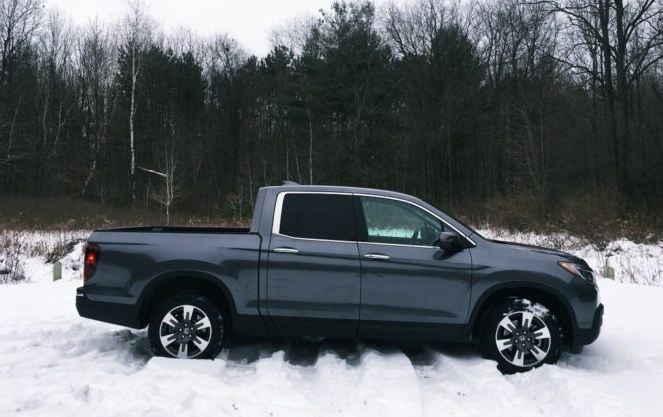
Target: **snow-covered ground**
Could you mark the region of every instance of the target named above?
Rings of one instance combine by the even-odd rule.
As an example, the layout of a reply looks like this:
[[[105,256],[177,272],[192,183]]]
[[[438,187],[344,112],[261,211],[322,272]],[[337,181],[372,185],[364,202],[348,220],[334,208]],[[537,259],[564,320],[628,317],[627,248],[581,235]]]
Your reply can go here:
[[[578,355],[564,354],[557,365],[547,365],[524,374],[502,376],[493,362],[482,359],[472,347],[433,345],[403,348],[387,343],[328,341],[279,340],[244,342],[223,351],[215,361],[175,360],[151,357],[145,333],[80,318],[75,311],[75,288],[80,285],[81,244],[64,259],[64,280],[51,283],[51,267],[35,256],[25,258],[25,271],[30,283],[0,286],[0,415],[26,414],[32,416],[178,416],[185,415],[276,416],[487,416],[658,416],[663,408],[663,329],[659,321],[663,314],[663,288],[603,280],[599,281],[606,310],[603,331],[598,340]],[[512,239],[536,244],[534,237],[520,237]],[[656,245],[644,249],[645,253],[656,253]]]
[[[218,415],[243,416],[486,416],[655,416],[663,409],[663,335],[659,320],[663,315],[663,288],[617,283],[603,279],[600,283],[606,308],[605,323],[601,337],[580,355],[564,354],[556,366],[547,365],[522,375],[502,376],[491,361],[484,360],[470,347],[428,346],[403,350],[393,345],[351,342],[267,341],[242,344],[224,351],[215,361],[175,360],[151,357],[144,331],[135,331],[79,318],[74,307],[76,281],[51,282],[38,280],[30,284],[0,286],[0,416],[18,413],[34,416],[195,416]]]

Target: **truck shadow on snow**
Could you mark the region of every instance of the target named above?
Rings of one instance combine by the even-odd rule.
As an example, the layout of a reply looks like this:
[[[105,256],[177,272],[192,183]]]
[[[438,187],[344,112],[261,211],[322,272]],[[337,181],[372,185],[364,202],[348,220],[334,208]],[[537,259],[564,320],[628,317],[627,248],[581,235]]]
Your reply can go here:
[[[217,358],[225,360],[232,365],[248,365],[273,356],[279,352],[283,352],[283,360],[292,366],[305,367],[315,366],[319,358],[330,354],[344,361],[350,366],[356,366],[360,364],[362,356],[371,351],[383,355],[403,354],[408,357],[413,366],[424,366],[433,365],[440,354],[460,360],[476,360],[481,358],[474,347],[466,345],[444,344],[398,343],[376,340],[286,338],[235,338],[222,351]],[[95,347],[99,351],[116,351],[125,362],[143,367],[154,356],[148,342],[146,331],[119,330],[111,333],[101,334],[89,341],[91,347]]]
[[[451,361],[462,366],[483,363],[494,367],[494,362],[483,358],[474,345],[443,343],[393,342],[378,340],[288,338],[233,338],[218,356],[216,360],[225,360],[231,366],[243,366],[250,365],[283,352],[283,361],[292,366],[303,367],[314,367],[320,358],[326,355],[332,355],[342,360],[350,367],[359,366],[363,356],[370,352],[385,356],[402,354],[406,356],[414,368],[433,367],[439,366],[441,358],[445,364]],[[133,367],[142,368],[154,357],[145,331],[120,330],[102,335],[95,341],[91,341],[93,346],[104,346],[100,351],[115,351],[123,362]],[[545,365],[560,367],[564,369],[590,369],[599,370],[607,367],[608,360],[599,358],[588,352],[576,356],[564,351],[558,365]]]
[[[480,356],[472,346],[451,344],[398,343],[379,340],[363,340],[341,339],[278,338],[272,339],[243,339],[233,340],[231,345],[222,351],[218,358],[225,359],[230,363],[251,364],[261,359],[268,358],[279,352],[284,352],[284,361],[293,366],[308,367],[315,366],[319,358],[329,354],[333,355],[343,360],[350,366],[356,366],[360,364],[363,355],[371,351],[383,355],[403,354],[408,357],[413,366],[425,366],[434,364],[439,354],[460,359],[479,359]]]
[[[87,354],[94,354],[103,356],[110,355],[116,355],[119,361],[129,366],[133,367],[142,368],[153,356],[145,331],[116,330],[118,331],[99,333],[92,336],[88,335],[85,341],[72,348],[68,353],[76,355]]]
[[[270,358],[283,351],[283,360],[290,365],[300,367],[314,367],[320,358],[326,355],[332,355],[346,362],[348,366],[359,366],[364,355],[372,351],[382,356],[404,354],[414,367],[418,368],[438,365],[440,359],[467,364],[483,362],[487,364],[493,361],[483,360],[475,346],[464,344],[404,342],[396,343],[382,340],[324,339],[302,338],[243,338],[231,338],[229,343],[218,356],[217,360],[225,360],[231,366],[240,366],[251,365],[263,359]],[[78,352],[94,350],[100,353],[115,353],[121,361],[134,368],[143,368],[154,356],[149,345],[146,331],[117,330],[113,332],[103,333],[89,339],[84,346],[79,346]],[[559,366],[566,369],[589,368],[596,370],[605,366],[600,359],[588,352],[575,356],[564,351]]]

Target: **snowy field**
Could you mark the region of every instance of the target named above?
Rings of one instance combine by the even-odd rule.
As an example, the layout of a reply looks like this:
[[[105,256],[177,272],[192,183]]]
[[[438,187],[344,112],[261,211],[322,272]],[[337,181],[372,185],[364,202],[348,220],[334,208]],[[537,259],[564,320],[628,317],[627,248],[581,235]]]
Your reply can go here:
[[[80,318],[75,311],[75,288],[80,285],[80,245],[64,259],[64,280],[51,283],[51,267],[37,257],[24,258],[24,269],[31,283],[0,286],[0,416],[19,414],[34,416],[175,416],[187,415],[270,416],[553,416],[659,416],[663,407],[663,329],[658,321],[663,315],[663,288],[659,287],[599,280],[606,311],[602,336],[579,355],[564,354],[557,365],[547,365],[524,374],[503,376],[496,370],[495,363],[481,358],[471,347],[435,345],[399,347],[387,343],[285,340],[243,342],[223,351],[215,361],[173,360],[151,357],[145,333]],[[651,244],[632,253],[646,260],[661,247]],[[645,268],[657,268],[655,259]],[[533,241],[532,235],[518,240]],[[623,274],[616,262],[616,274]]]

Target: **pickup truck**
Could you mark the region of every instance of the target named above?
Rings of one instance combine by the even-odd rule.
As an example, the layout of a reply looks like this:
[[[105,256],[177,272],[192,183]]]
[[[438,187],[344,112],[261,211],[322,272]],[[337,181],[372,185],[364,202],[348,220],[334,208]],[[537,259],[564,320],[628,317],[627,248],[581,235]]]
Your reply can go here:
[[[477,343],[485,357],[495,360],[501,372],[517,372],[557,361],[564,347],[576,353],[598,337],[604,310],[592,269],[582,259],[559,251],[486,239],[469,227],[422,200],[400,193],[366,188],[290,185],[260,188],[250,228],[137,227],[94,230],[84,250],[83,286],[77,289],[76,305],[80,316],[138,329],[148,327],[148,338],[155,355],[179,358],[215,358],[231,334],[240,336],[323,337]]]

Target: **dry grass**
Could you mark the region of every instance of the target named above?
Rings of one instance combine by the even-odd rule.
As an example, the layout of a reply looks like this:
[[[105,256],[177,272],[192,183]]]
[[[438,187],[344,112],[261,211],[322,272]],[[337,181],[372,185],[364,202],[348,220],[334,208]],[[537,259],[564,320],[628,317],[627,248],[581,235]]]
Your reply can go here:
[[[26,277],[20,257],[25,245],[20,232],[14,231],[3,231],[0,234],[0,284],[17,283],[26,281]]]
[[[33,198],[14,197],[0,199],[0,283],[19,283],[27,280],[23,265],[25,258],[41,257],[46,263],[54,263],[70,252],[76,244],[87,237],[91,230],[98,228],[128,226],[165,225],[165,217],[159,210],[145,209],[132,209],[97,203],[84,200],[75,200],[63,197],[38,199]],[[220,216],[203,216],[176,212],[171,214],[171,225],[199,226],[246,227],[251,219],[226,220]]]
[[[83,200],[76,200],[63,197],[41,199],[18,197],[0,199],[0,227],[5,229],[18,230],[49,230],[62,231],[91,230],[97,228],[127,226],[165,225],[165,216],[160,210],[141,208],[133,209]],[[249,224],[250,219],[229,220],[220,216],[213,216],[199,215],[174,211],[171,215],[171,225],[201,226],[244,227]]]
[[[653,243],[663,240],[663,217],[656,212],[632,212],[627,215],[620,213],[615,192],[598,190],[558,199],[555,204],[549,204],[544,211],[537,200],[527,195],[494,198],[486,202],[455,206],[453,212],[462,220],[479,228],[494,228],[507,230],[511,232],[532,232],[540,234],[570,234],[583,239],[601,250],[610,242],[620,238],[626,238],[637,243]],[[89,231],[95,228],[129,226],[165,225],[165,216],[159,209],[130,208],[62,197],[41,199],[14,197],[0,199],[0,228],[11,230]],[[251,218],[236,218],[237,213],[220,212],[213,214],[188,213],[174,210],[171,214],[171,225],[197,226],[248,227]]]
[[[561,199],[554,205],[549,205],[543,214],[540,205],[535,199],[525,196],[518,196],[507,198],[496,198],[483,204],[474,205],[466,211],[467,216],[460,216],[469,223],[481,228],[491,228],[502,229],[512,232],[531,232],[544,235],[561,236],[567,234],[575,236],[593,245],[599,250],[604,250],[609,243],[620,238],[625,238],[637,243],[656,243],[663,240],[663,217],[655,209],[651,212],[638,212],[632,211],[625,214],[618,205],[615,192],[600,191],[588,192]]]

